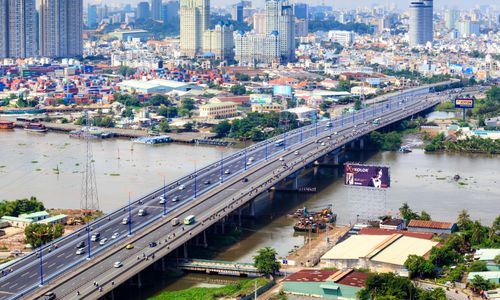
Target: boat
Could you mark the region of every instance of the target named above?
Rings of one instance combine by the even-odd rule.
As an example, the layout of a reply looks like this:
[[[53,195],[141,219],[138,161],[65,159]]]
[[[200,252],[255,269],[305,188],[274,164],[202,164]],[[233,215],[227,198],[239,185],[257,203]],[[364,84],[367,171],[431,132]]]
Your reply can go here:
[[[162,144],[171,142],[171,140],[170,136],[164,135],[160,135],[162,136],[158,136],[142,137],[138,138],[133,140],[134,143],[148,144],[151,145]]]
[[[410,153],[413,151],[407,146],[402,146],[399,148],[399,152],[406,153]]]
[[[0,120],[0,129],[13,129],[15,124],[12,121]]]
[[[47,128],[44,124],[36,122],[29,122],[24,125],[24,130],[31,132],[47,132],[48,129]]]
[[[110,132],[102,131],[101,129],[94,127],[84,127],[81,129],[70,131],[69,136],[72,138],[82,138],[97,139],[101,139],[110,138],[114,136],[114,133]]]
[[[299,219],[294,225],[293,227],[296,232],[312,231],[315,232],[326,229],[327,225],[336,222],[337,215],[332,213],[332,210],[328,207],[320,211],[314,212],[309,212],[305,206],[303,209],[299,209],[294,213],[290,215]]]

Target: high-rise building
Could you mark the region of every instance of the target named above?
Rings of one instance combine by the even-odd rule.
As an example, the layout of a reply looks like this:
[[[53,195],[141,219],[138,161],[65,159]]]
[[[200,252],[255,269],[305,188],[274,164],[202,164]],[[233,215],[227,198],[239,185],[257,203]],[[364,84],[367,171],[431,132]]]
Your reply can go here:
[[[151,16],[153,20],[162,20],[162,11],[161,13],[162,7],[162,0],[152,0],[151,7]]]
[[[461,20],[458,24],[458,30],[460,34],[461,37],[469,37],[472,35],[480,36],[480,27],[479,22],[473,21],[469,19]]]
[[[330,40],[330,41],[339,43],[340,44],[344,46],[349,46],[353,44],[354,40],[354,34],[352,31],[332,30],[328,32],[328,36]]]
[[[73,57],[82,55],[83,51],[83,0],[40,0],[39,36],[40,42],[40,55],[46,57]]]
[[[424,45],[433,39],[433,2],[430,0],[424,0],[426,1],[411,2],[410,7],[409,32],[409,43],[411,47],[419,45]]]
[[[304,20],[305,18],[307,21],[308,17],[308,4],[304,3],[297,3],[293,5],[293,11],[296,18]]]
[[[255,13],[253,16],[253,29],[255,33],[260,34],[265,34],[266,32],[266,14],[264,13]]]
[[[234,20],[238,22],[243,22],[244,18],[244,6],[242,2],[236,4],[231,7],[231,14],[232,20]]]
[[[266,27],[267,33],[277,32],[279,35],[280,52],[281,62],[287,62],[295,59],[295,37],[294,30],[295,32],[294,17],[292,8],[289,4],[288,0],[268,0],[266,3]]]
[[[164,23],[167,24],[177,24],[178,26],[179,20],[179,11],[180,7],[179,5],[179,1],[175,0],[173,0],[162,4],[162,18]]]
[[[221,60],[229,59],[234,57],[234,52],[233,50],[234,46],[233,27],[226,24],[220,23],[214,27],[216,28],[211,30],[206,30],[203,35],[203,53],[212,53],[214,58]]]
[[[36,24],[36,0],[0,0],[0,58],[6,57],[13,58],[20,58],[33,57],[37,55]]]
[[[194,57],[202,52],[203,48],[203,35],[205,31],[209,29],[210,4],[210,0],[180,0],[180,39],[181,51],[185,56]]]
[[[459,17],[459,13],[457,10],[453,9],[447,9],[444,14],[445,26],[449,29],[456,29],[456,25]]]
[[[270,34],[238,33],[235,37],[235,58],[239,63],[241,65],[254,65],[260,63],[272,64],[273,63],[280,63],[279,35],[276,31]]]
[[[87,10],[87,15],[86,26],[90,28],[92,28],[96,26],[98,24],[97,19],[97,6],[95,5],[88,5]]]
[[[137,20],[146,20],[150,18],[150,7],[149,2],[142,1],[144,2],[138,2],[136,17]]]

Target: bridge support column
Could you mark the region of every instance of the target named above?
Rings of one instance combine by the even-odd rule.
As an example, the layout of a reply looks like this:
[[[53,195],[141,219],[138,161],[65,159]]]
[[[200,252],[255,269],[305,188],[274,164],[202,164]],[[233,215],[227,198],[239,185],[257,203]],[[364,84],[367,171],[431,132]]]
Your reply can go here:
[[[221,233],[224,234],[225,234],[225,223],[226,217],[223,217],[220,222],[221,224]]]
[[[351,149],[354,149],[355,147],[355,141],[352,141],[350,145]]]
[[[138,287],[141,288],[142,286],[141,275],[139,274],[141,274],[139,271],[138,276]]]
[[[238,210],[238,227],[241,227],[242,225],[241,214],[242,216],[242,210],[240,207]]]
[[[204,230],[203,233],[203,243],[205,248],[206,248],[208,247],[206,235],[206,230]]]
[[[254,217],[255,215],[255,208],[254,201],[253,198],[250,202],[249,200],[249,212],[250,216]]]
[[[298,189],[298,177],[299,176],[295,177],[294,182],[294,189]]]
[[[187,247],[187,243],[184,243],[183,246],[184,258],[187,259],[188,257]]]
[[[165,272],[166,269],[165,264],[165,257],[162,257],[161,262],[161,266],[162,272]]]
[[[362,150],[364,149],[364,139],[361,138],[359,142],[360,146],[359,145],[361,151]]]
[[[111,290],[111,300],[114,300],[115,299],[114,294],[114,290],[115,289]]]

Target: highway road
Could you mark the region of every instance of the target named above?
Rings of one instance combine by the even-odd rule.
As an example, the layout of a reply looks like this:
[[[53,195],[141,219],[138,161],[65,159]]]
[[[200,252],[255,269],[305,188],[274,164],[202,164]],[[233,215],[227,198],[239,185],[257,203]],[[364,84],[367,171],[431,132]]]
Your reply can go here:
[[[149,241],[158,240],[167,233],[174,239],[174,234],[182,235],[184,226],[173,226],[169,223],[164,224],[162,229],[151,233],[146,237],[134,242],[135,248],[127,251],[121,250],[130,232],[133,234],[148,226],[152,226],[163,216],[170,218],[177,216],[182,218],[189,214],[195,214],[199,220],[211,218],[214,210],[225,199],[246,188],[252,188],[262,178],[261,174],[270,174],[279,170],[283,162],[288,164],[295,159],[304,159],[304,153],[320,147],[328,148],[333,146],[333,139],[338,144],[395,121],[410,110],[420,111],[423,102],[430,100],[425,91],[411,91],[394,97],[387,101],[335,119],[322,121],[315,124],[288,132],[281,136],[270,139],[247,148],[154,191],[113,212],[70,235],[42,248],[44,284],[49,280],[66,272],[70,274],[90,258],[91,263],[96,255],[118,249],[115,254],[79,275],[79,280],[71,280],[57,288],[60,295],[68,295],[99,276],[107,276],[113,278],[124,271],[127,265],[134,265],[132,261],[141,261],[142,252],[147,252]],[[40,258],[34,253],[21,258],[3,270],[5,274],[0,280],[0,299],[16,298],[37,288],[41,281]],[[212,197],[184,213],[176,215],[183,208],[197,201],[217,189],[216,197]],[[97,233],[108,240],[102,246],[99,241],[93,242],[89,241],[91,235]],[[316,143],[318,136],[332,135],[331,141],[323,140],[329,144],[321,146]],[[81,241],[85,243],[84,254],[76,255],[76,247]],[[112,268],[113,261],[123,261],[123,268]],[[242,177],[246,170],[248,182],[233,179]],[[375,118],[381,118],[381,124],[376,126],[371,123]],[[139,209],[147,209],[147,215],[139,216]],[[128,224],[122,224],[122,219],[128,217],[132,221]],[[160,196],[166,196],[165,204],[160,204]],[[203,222],[197,222],[192,227],[203,226]],[[283,144],[276,145],[276,140],[282,140]],[[295,154],[295,147],[300,150]],[[115,233],[118,237],[112,238]]]

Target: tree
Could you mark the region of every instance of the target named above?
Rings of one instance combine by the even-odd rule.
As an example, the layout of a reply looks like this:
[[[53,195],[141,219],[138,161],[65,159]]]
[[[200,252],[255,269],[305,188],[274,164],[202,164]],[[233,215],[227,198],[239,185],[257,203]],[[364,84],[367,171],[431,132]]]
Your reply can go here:
[[[244,95],[246,92],[246,87],[243,85],[237,84],[239,85],[234,85],[230,88],[230,92],[234,94],[235,95]]]
[[[230,133],[231,129],[231,124],[226,120],[225,120],[215,125],[214,130],[218,137],[224,137],[228,135]]]
[[[178,116],[178,108],[174,106],[169,106],[161,105],[157,112],[158,115],[168,118],[174,118]]]
[[[122,117],[128,118],[132,118],[134,116],[134,112],[132,108],[131,107],[127,107],[122,113]]]
[[[356,99],[354,106],[355,111],[356,110],[358,110],[362,109],[362,105],[363,107],[361,99]]]
[[[411,276],[414,277],[425,278],[429,278],[434,276],[435,267],[432,263],[421,256],[415,255],[409,255],[404,264],[405,267],[411,272]]]
[[[275,249],[270,247],[266,247],[259,249],[256,256],[253,255],[254,265],[259,271],[267,276],[269,275],[273,275],[278,272],[281,266],[280,262],[276,260],[277,253]]]
[[[42,202],[38,201],[36,197],[31,197],[28,199],[18,199],[14,201],[5,201],[0,202],[0,217],[7,216],[11,216],[18,217],[20,214],[27,213],[37,212],[45,210],[44,206]]]
[[[171,105],[171,103],[166,96],[159,94],[155,94],[157,95],[154,95],[147,100],[145,104],[151,106],[158,106],[162,105],[169,106]]]
[[[402,217],[406,222],[408,224],[410,220],[414,219],[418,219],[418,214],[417,214],[409,207],[408,203],[405,202],[399,209],[400,214]]]
[[[423,300],[447,300],[446,293],[443,288],[435,288],[429,291],[423,289],[419,289],[417,295],[414,299]]]
[[[470,272],[478,272],[487,271],[487,267],[486,262],[482,261],[473,261],[470,266],[468,270]]]
[[[475,275],[471,281],[470,279],[470,286],[473,290],[477,292],[490,290],[490,289],[494,287],[494,284],[488,280],[479,275]]]
[[[189,117],[191,116],[191,112],[187,109],[185,108],[181,108],[179,109],[178,110],[178,115],[182,117]]]
[[[28,244],[30,244],[34,249],[44,244],[48,243],[57,238],[61,237],[64,232],[64,226],[61,224],[54,224],[56,225],[48,224],[35,223],[28,225],[25,229],[25,239]]]
[[[417,295],[418,290],[408,278],[399,277],[392,273],[383,273],[379,274],[372,274],[367,278],[364,289],[360,290],[357,295],[359,299],[363,300],[380,299],[392,299],[397,300],[414,298],[410,295]]]
[[[445,245],[446,246],[440,247],[434,247],[431,249],[429,258],[430,260],[435,266],[440,267],[447,266],[453,264],[459,263],[459,262],[463,261],[463,256],[461,255],[455,250],[450,247]]]
[[[429,215],[426,211],[422,211],[420,216],[420,220],[423,220],[430,221],[431,219],[430,213]]]
[[[196,108],[195,105],[195,101],[193,99],[189,98],[186,98],[181,101],[181,106],[182,108],[187,110],[190,111]]]
[[[494,259],[495,264],[500,265],[500,254],[498,255],[496,255]]]
[[[184,130],[188,132],[189,132],[193,131],[194,125],[193,123],[189,122],[184,125]]]
[[[457,224],[458,228],[460,231],[464,231],[469,230],[472,226],[472,221],[470,218],[470,216],[466,209],[463,209],[459,214],[457,220]]]
[[[169,124],[167,120],[163,120],[159,122],[158,126],[160,131],[165,132],[170,132],[170,128]]]

